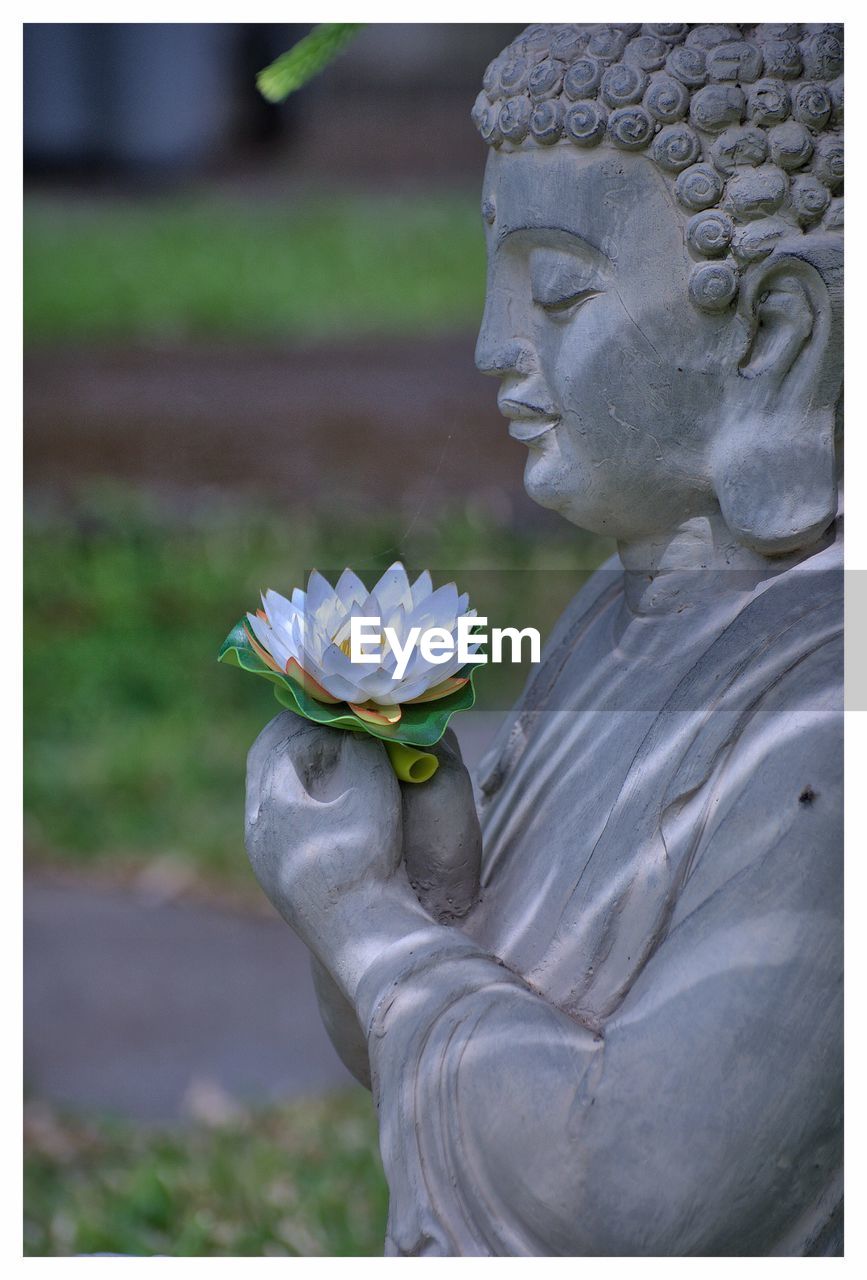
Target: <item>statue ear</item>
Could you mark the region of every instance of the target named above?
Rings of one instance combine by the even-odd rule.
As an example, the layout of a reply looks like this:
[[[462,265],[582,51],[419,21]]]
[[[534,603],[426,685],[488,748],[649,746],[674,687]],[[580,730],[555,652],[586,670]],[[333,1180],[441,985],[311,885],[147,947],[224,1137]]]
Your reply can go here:
[[[747,335],[736,367],[728,381],[721,426],[713,447],[710,472],[724,519],[739,541],[766,555],[782,554],[807,545],[825,531],[836,515],[835,420],[841,381],[842,346],[837,301],[839,250],[826,242],[827,258],[819,254],[822,271],[802,252],[779,252],[746,273],[740,291],[738,309],[741,333]]]

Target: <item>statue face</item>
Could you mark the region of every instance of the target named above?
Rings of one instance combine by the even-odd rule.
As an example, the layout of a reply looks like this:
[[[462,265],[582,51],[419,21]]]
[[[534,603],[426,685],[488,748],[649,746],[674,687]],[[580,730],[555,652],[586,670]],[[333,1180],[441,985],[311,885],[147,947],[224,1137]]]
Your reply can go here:
[[[558,146],[489,153],[482,206],[487,226],[489,272],[485,313],[476,353],[478,367],[503,379],[498,401],[513,436],[528,448],[524,483],[531,498],[584,528],[628,540],[663,531],[713,507],[707,456],[722,393],[724,336],[731,320],[699,314],[689,302],[684,222],[662,175],[648,158],[604,150],[592,153]]]

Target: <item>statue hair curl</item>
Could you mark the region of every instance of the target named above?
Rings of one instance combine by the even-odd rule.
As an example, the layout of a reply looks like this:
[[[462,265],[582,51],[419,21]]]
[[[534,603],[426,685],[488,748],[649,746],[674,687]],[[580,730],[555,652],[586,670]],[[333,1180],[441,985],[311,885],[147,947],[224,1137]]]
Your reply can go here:
[[[672,183],[676,200],[688,220],[687,245],[696,262],[689,284],[690,299],[701,311],[720,312],[736,303],[742,271],[769,255],[781,238],[821,232],[843,233],[843,30],[840,24],[673,24],[531,25],[489,65],[471,115],[486,144],[507,150],[528,146],[572,145],[583,149],[603,146],[646,154]]]

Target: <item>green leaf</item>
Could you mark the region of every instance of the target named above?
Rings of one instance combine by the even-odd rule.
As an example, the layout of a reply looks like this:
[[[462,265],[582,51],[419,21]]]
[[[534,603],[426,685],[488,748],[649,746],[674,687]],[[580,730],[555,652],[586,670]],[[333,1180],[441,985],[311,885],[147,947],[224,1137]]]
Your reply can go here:
[[[460,710],[469,709],[475,702],[474,679],[478,664],[470,664],[457,674],[468,679],[468,683],[454,693],[434,702],[402,706],[401,721],[395,727],[375,726],[363,721],[351,711],[346,703],[327,705],[313,698],[289,677],[273,671],[253,650],[242,618],[228,635],[219,652],[218,660],[263,677],[275,685],[275,697],[281,705],[314,722],[332,727],[362,732],[378,738],[420,747],[431,747],[441,739],[453,714]]]
[[[280,103],[327,67],[366,23],[324,23],[316,26],[310,33],[258,74],[257,85],[260,92],[269,102]]]

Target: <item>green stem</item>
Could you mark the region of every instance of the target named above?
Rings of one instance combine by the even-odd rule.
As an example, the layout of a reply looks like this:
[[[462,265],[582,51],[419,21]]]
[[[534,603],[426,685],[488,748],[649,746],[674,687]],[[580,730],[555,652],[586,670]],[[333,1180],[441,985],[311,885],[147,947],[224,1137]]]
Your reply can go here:
[[[438,767],[438,761],[436,756],[428,752],[424,752],[401,742],[385,741],[384,744],[395,774],[399,780],[412,783],[421,783],[431,779]]]
[[[262,96],[272,103],[278,103],[305,85],[308,81],[327,67],[366,23],[324,23],[316,26],[310,33],[258,74],[257,86]]]

